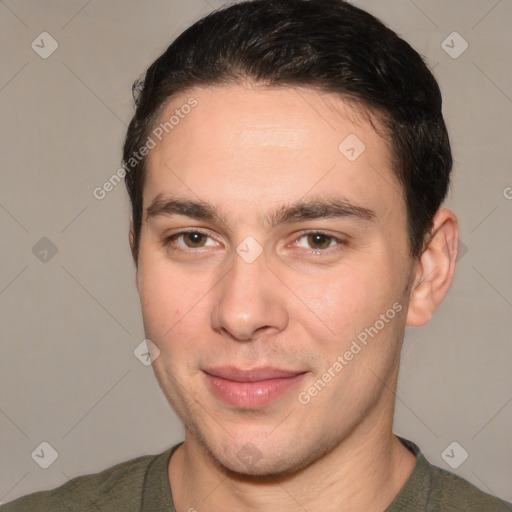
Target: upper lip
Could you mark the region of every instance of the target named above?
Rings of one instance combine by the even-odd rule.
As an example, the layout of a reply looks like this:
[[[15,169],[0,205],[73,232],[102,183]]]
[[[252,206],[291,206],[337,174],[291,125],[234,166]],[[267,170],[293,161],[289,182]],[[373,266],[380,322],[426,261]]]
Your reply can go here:
[[[220,367],[216,367],[203,370],[207,374],[229,380],[240,382],[254,382],[263,381],[269,379],[284,378],[288,378],[296,376],[307,372],[301,371],[289,370],[272,367],[260,367],[249,369],[243,369],[231,366],[224,366]]]

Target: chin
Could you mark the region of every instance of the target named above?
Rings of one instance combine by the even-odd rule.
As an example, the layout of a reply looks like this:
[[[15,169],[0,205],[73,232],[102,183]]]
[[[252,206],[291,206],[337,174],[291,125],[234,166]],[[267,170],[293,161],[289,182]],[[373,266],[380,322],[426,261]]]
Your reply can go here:
[[[271,476],[274,478],[295,473],[308,466],[323,454],[322,446],[311,446],[309,450],[307,445],[292,436],[287,437],[286,441],[282,439],[271,443],[263,438],[258,442],[258,436],[254,436],[255,442],[236,441],[231,438],[223,443],[217,443],[211,440],[202,439],[202,444],[216,464],[232,475],[242,479],[250,478],[252,480],[260,478],[262,481]]]
[[[233,475],[237,475],[241,480],[248,477],[252,480],[257,479],[265,480],[272,476],[273,477],[291,474],[296,472],[307,464],[294,464],[290,459],[289,455],[272,453],[262,454],[260,459],[255,459],[254,463],[239,460],[238,453],[228,457],[220,456],[217,460],[227,471]]]

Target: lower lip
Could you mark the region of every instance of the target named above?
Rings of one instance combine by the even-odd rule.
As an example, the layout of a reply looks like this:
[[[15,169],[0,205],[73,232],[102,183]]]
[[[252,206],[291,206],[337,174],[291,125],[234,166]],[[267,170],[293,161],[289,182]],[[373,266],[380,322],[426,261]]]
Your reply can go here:
[[[298,384],[304,378],[305,373],[296,375],[291,377],[269,379],[256,382],[242,382],[234,381],[215,376],[205,373],[209,389],[219,399],[233,406],[248,409],[255,409],[267,405],[276,400]]]

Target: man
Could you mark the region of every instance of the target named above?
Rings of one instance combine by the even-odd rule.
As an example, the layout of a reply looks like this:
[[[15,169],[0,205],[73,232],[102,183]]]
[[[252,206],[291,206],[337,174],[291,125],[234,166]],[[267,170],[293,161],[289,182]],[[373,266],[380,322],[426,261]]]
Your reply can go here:
[[[427,323],[451,286],[457,252],[458,228],[455,213],[441,206],[448,188],[452,162],[438,85],[417,52],[372,16],[340,0],[254,0],[214,12],[185,31],[148,70],[137,88],[136,109],[123,146],[126,180],[132,206],[130,240],[148,345],[158,383],[185,426],[185,441],[162,454],[135,459],[93,475],[79,477],[57,489],[23,497],[2,508],[4,512],[29,510],[256,511],[510,511],[512,506],[481,491],[463,479],[429,464],[415,444],[392,434],[392,424],[400,351],[406,326],[421,326]]]

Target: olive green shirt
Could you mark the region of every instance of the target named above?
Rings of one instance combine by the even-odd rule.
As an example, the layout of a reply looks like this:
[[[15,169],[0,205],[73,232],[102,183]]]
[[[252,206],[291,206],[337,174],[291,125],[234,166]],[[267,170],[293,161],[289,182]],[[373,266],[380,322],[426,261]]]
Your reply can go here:
[[[143,512],[176,512],[173,502],[167,472],[169,457],[182,442],[160,454],[140,457],[111,467],[99,473],[77,477],[55,489],[33,493],[15,500],[0,507],[0,512],[62,512],[66,511]],[[402,488],[385,512],[451,512],[455,511],[476,512],[512,512],[512,505],[483,492],[462,478],[429,463],[416,444],[403,438],[399,438],[417,457],[415,467]],[[192,503],[187,510],[205,510],[199,503]]]

